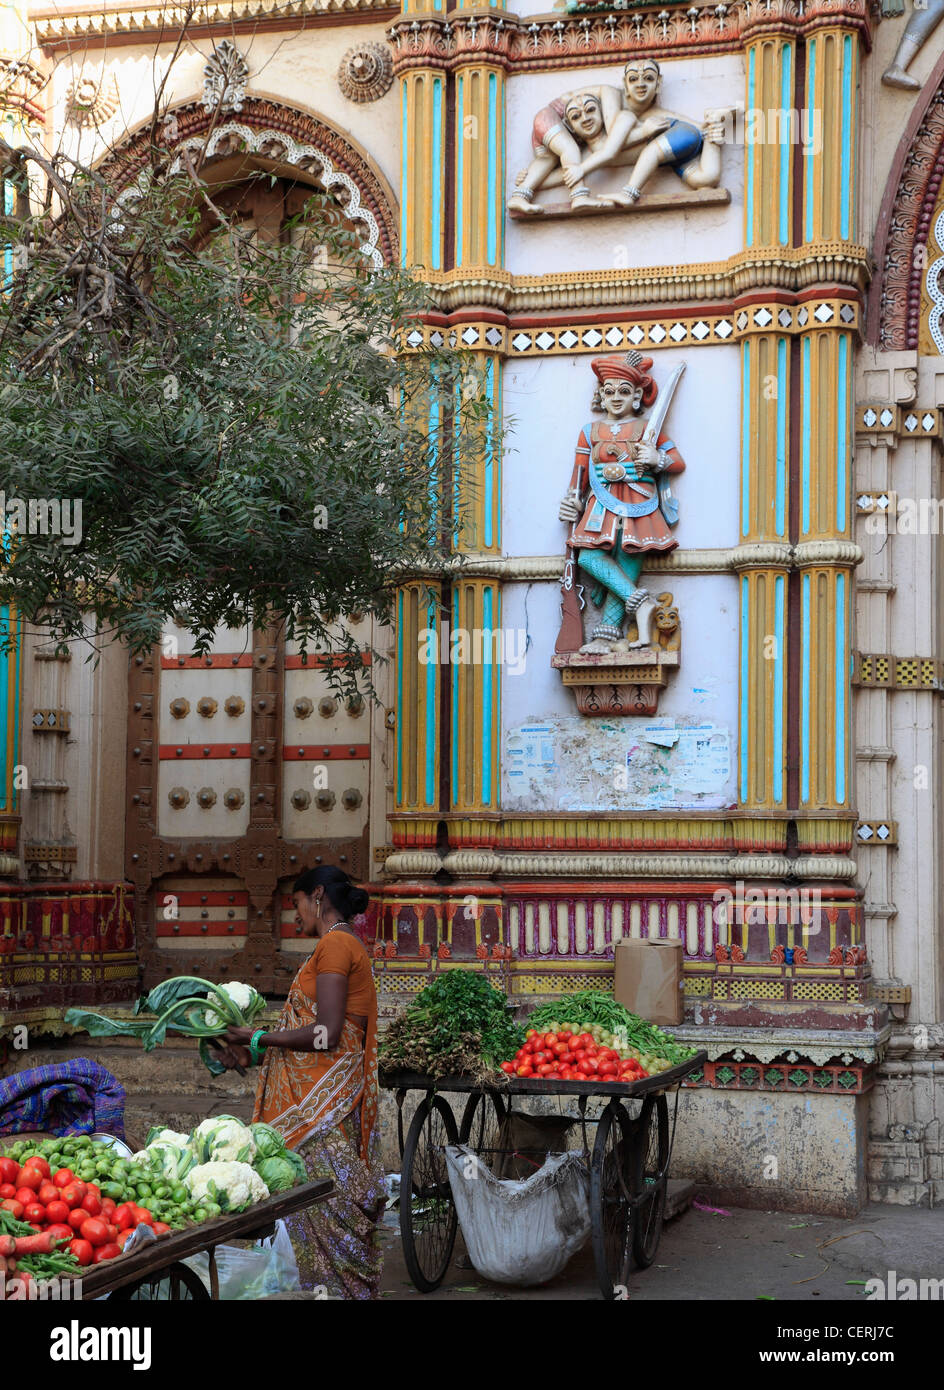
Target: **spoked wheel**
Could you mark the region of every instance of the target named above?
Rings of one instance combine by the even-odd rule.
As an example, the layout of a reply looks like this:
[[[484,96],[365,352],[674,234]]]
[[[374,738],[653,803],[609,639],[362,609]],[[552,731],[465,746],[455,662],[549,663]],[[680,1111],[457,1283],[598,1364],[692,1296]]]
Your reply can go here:
[[[109,1296],[109,1300],[128,1301],[202,1301],[210,1299],[210,1295],[202,1280],[191,1268],[181,1263],[175,1263],[136,1282],[113,1290]]]
[[[633,1156],[632,1129],[626,1110],[620,1102],[613,1099],[605,1109],[598,1123],[591,1163],[590,1195],[592,1243],[599,1286],[605,1300],[624,1296],[630,1267],[633,1242],[634,1210],[631,1199],[631,1187]]]
[[[647,1268],[654,1260],[662,1234],[667,1186],[669,1155],[669,1124],[666,1096],[646,1097],[637,1123],[633,1188],[637,1198],[632,1247],[633,1255],[638,1267]]]
[[[477,1154],[481,1155],[484,1162],[491,1166],[495,1158],[499,1132],[506,1115],[505,1103],[499,1095],[481,1092],[470,1094],[465,1107],[459,1129],[459,1144],[466,1144]]]
[[[439,1286],[447,1270],[454,1246],[458,1221],[449,1182],[444,1150],[447,1144],[456,1144],[458,1137],[456,1122],[448,1103],[440,1096],[426,1097],[417,1108],[405,1142],[400,1188],[400,1226],[405,1262],[414,1285],[420,1292],[431,1292]]]

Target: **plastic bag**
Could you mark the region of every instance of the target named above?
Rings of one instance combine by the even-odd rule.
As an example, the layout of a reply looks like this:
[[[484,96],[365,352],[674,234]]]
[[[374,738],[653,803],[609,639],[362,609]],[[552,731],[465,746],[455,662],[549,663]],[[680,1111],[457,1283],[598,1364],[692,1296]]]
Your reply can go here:
[[[219,1282],[219,1297],[221,1301],[256,1300],[278,1293],[292,1292],[300,1287],[299,1271],[285,1220],[278,1219],[274,1235],[247,1248],[219,1244],[215,1249],[216,1264]],[[183,1262],[196,1272],[210,1290],[209,1255],[203,1252]]]
[[[543,1166],[527,1180],[499,1180],[467,1145],[448,1145],[445,1151],[448,1174],[462,1232],[472,1263],[481,1274],[494,1282],[523,1286],[545,1283],[559,1273],[590,1236],[589,1178],[583,1154],[577,1152],[549,1155]]]

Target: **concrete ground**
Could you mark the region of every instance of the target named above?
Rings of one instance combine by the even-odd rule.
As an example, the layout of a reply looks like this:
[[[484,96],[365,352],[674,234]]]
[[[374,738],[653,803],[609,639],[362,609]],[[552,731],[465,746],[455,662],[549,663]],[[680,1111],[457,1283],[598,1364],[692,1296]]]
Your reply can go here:
[[[811,1215],[730,1208],[722,1214],[693,1207],[666,1224],[655,1262],[648,1270],[633,1270],[627,1283],[630,1301],[791,1300],[869,1302],[863,1282],[876,1277],[885,1281],[893,1270],[899,1282],[905,1278],[942,1280],[940,1297],[944,1298],[944,1211],[872,1205],[852,1220]],[[590,1246],[574,1257],[564,1271],[547,1285],[534,1289],[518,1289],[491,1284],[471,1269],[459,1267],[458,1258],[465,1252],[460,1233],[451,1266],[441,1287],[434,1294],[419,1294],[409,1281],[398,1230],[386,1225],[384,1232],[385,1263],[381,1297],[388,1300],[464,1301],[469,1300],[600,1300]]]

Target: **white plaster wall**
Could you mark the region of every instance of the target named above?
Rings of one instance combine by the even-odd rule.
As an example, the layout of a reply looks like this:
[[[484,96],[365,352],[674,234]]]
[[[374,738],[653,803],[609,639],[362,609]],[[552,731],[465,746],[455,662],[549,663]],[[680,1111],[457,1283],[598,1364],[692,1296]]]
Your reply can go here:
[[[743,235],[743,146],[728,145],[722,155],[722,185],[732,193],[730,206],[694,208],[682,213],[627,211],[623,214],[552,221],[506,219],[506,265],[515,274],[559,273],[563,270],[608,269],[705,262],[723,259],[741,250]],[[621,85],[623,64],[613,66],[528,73],[511,77],[507,84],[507,193],[512,191],[516,174],[530,163],[532,119],[548,101],[584,86]],[[664,63],[660,104],[700,125],[705,109],[744,102],[743,60],[735,54]],[[588,181],[595,192],[619,187],[629,174],[629,166],[614,172],[597,170]],[[686,187],[674,172],[662,169],[647,186],[648,190],[684,191]],[[562,188],[536,194],[536,201],[560,201],[566,196]]]
[[[378,101],[360,104],[348,100],[339,89],[336,75],[341,58],[350,47],[366,42],[386,43],[383,24],[295,32],[238,36],[235,43],[251,69],[247,90],[249,97],[269,96],[285,104],[313,111],[345,132],[365,148],[394,189],[399,187],[400,149],[399,84],[395,81],[387,94]],[[77,73],[101,72],[103,64],[101,50],[64,57],[57,62],[52,80],[51,129],[64,132],[61,143],[75,155],[100,157],[107,146],[120,140],[125,132],[140,127],[153,111],[155,95],[173,57],[173,45],[142,42],[141,46],[123,46],[105,54],[104,67],[117,78],[120,107],[100,131],[76,132],[73,127],[64,128],[64,104],[69,83]],[[209,37],[188,42],[175,61],[166,90],[171,105],[201,99],[203,90],[203,68],[214,47]]]
[[[572,357],[532,358],[506,362],[502,380],[507,433],[503,458],[502,545],[507,555],[562,553],[567,529],[558,519],[558,506],[569,484],[579,432],[587,422],[606,418],[590,409],[595,382],[590,354]],[[673,479],[673,491],[679,501],[680,519],[675,534],[681,548],[716,548],[737,545],[739,452],[739,371],[737,346],[654,351],[652,369],[658,383],[664,383],[678,364],[686,365],[664,425],[687,464],[684,472]]]

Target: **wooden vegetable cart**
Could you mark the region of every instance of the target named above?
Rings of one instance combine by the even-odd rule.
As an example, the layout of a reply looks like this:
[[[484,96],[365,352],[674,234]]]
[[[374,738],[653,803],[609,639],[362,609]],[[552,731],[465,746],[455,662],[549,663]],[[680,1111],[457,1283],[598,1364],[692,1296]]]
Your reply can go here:
[[[113,1300],[143,1300],[166,1299],[199,1301],[218,1297],[218,1283],[214,1255],[215,1247],[239,1239],[259,1239],[272,1234],[277,1219],[320,1202],[333,1195],[334,1185],[330,1179],[299,1185],[270,1197],[242,1212],[228,1215],[174,1232],[114,1259],[84,1269],[72,1279],[81,1280],[81,1297],[83,1301],[109,1296]],[[199,1276],[181,1261],[204,1251],[209,1252],[210,1293]]]
[[[615,1299],[626,1283],[633,1260],[640,1269],[652,1264],[660,1241],[681,1082],[708,1058],[702,1050],[681,1065],[631,1083],[598,1080],[581,1082],[510,1077],[501,1085],[485,1086],[462,1076],[435,1079],[421,1073],[384,1072],[381,1085],[397,1094],[400,1159],[400,1225],[405,1261],[413,1283],[421,1292],[432,1292],[444,1279],[452,1254],[458,1223],[443,1152],[448,1144],[466,1144],[486,1161],[511,1150],[498,1148],[498,1133],[513,1097],[552,1096],[576,1098],[577,1113],[566,1117],[580,1124],[590,1175],[591,1236],[598,1283],[604,1298]],[[424,1092],[404,1139],[402,1106],[409,1091]],[[469,1096],[458,1123],[444,1092]],[[587,1116],[587,1102],[593,1097],[607,1101],[598,1117]],[[586,1125],[597,1124],[591,1153]],[[676,1092],[671,1124],[666,1094]]]

